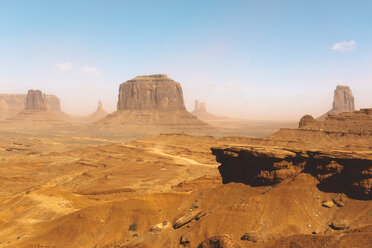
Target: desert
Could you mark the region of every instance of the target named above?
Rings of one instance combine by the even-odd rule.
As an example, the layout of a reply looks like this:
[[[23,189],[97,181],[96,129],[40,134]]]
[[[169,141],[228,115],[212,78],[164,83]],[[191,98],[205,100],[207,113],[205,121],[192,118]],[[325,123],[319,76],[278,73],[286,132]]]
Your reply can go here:
[[[0,58],[0,180],[0,248],[305,248],[309,247],[336,248],[372,248],[372,109],[368,42],[372,40],[369,35],[361,36],[347,25],[339,29],[334,29],[340,18],[355,24],[359,32],[367,35],[370,3],[356,3],[352,6],[340,1],[337,12],[331,3],[300,2],[290,4],[284,1],[259,3],[252,1],[160,2],[94,1],[78,1],[4,1],[4,11],[0,10],[0,34],[4,34],[0,47],[5,59]],[[338,41],[342,35],[355,35],[355,40]]]

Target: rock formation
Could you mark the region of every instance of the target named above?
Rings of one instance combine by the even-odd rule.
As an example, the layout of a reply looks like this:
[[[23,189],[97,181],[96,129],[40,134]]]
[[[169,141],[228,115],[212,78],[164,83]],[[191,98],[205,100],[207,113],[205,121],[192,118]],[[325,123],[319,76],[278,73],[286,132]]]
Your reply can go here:
[[[323,115],[318,118],[319,120],[323,120],[329,115],[333,115],[345,112],[351,112],[355,111],[354,101],[354,97],[352,93],[352,92],[348,86],[338,85],[335,90],[334,93],[334,98],[333,105],[332,109]]]
[[[203,120],[207,121],[211,120],[220,119],[220,117],[218,117],[208,112],[207,113],[206,104],[205,102],[198,103],[200,102],[197,100],[195,100],[195,107],[193,112],[191,113],[200,119]]]
[[[45,107],[47,111],[52,112],[60,112],[61,110],[60,99],[54,95],[47,95],[45,94],[43,95]]]
[[[25,110],[31,110],[42,111],[46,111],[45,100],[41,91],[39,90],[29,90],[27,95],[26,97],[25,106]]]
[[[315,130],[334,133],[339,133],[345,135],[355,134],[364,135],[372,135],[372,109],[363,109],[353,112],[345,112],[335,115],[330,115],[324,120],[316,120],[312,117],[308,115],[302,117],[299,124],[299,128],[309,130]]]
[[[326,151],[296,149],[262,146],[221,146],[212,148],[212,152],[216,157],[217,161],[221,163],[219,169],[224,183],[233,182],[239,182],[255,186],[272,185],[295,177],[300,173],[309,173],[317,178],[320,182],[319,187],[327,191],[343,191],[356,197],[364,199],[372,199],[372,152]]]
[[[180,84],[167,77],[165,74],[156,74],[158,75],[143,76],[139,76],[120,85],[119,92],[119,98],[117,108],[117,110],[160,110],[162,111],[185,110],[182,88]]]
[[[98,101],[98,103],[96,111],[90,115],[88,115],[85,119],[86,123],[92,123],[98,121],[102,119],[108,115],[108,111],[107,113],[103,108],[103,105],[101,101]]]
[[[44,107],[47,111],[56,113],[61,111],[60,102],[59,98],[53,95],[49,95],[43,94],[42,99],[43,97],[43,102],[39,99],[38,107],[33,104],[32,99],[36,97],[35,95],[31,96],[28,101],[32,101],[27,103],[26,103],[27,99],[27,94],[0,94],[0,120],[4,120],[10,118],[14,116],[25,108],[27,104],[29,108],[34,108],[34,107],[38,108],[42,107],[40,105],[44,104]],[[30,94],[40,94],[34,92]]]
[[[13,116],[6,119],[2,124],[2,128],[6,130],[23,131],[44,131],[51,130],[57,128],[63,128],[67,127],[66,123],[60,117],[60,103],[58,98],[52,95],[47,95],[43,94],[40,90],[29,90],[27,94],[24,99],[24,105],[23,109]]]
[[[202,129],[211,129],[209,125],[201,121],[186,111],[181,85],[163,74],[155,74],[157,75],[139,76],[120,85],[118,98],[117,111],[109,115],[105,118],[91,125],[87,130],[97,133],[111,133],[114,135],[124,135],[128,136],[149,135],[158,134],[164,132],[169,132],[198,131]]]

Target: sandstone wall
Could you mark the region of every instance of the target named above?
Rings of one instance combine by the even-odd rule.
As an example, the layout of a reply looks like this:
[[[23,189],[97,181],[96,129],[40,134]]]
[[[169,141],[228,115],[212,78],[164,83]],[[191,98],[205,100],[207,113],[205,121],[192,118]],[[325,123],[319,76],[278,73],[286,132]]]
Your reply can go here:
[[[174,81],[163,74],[156,74],[158,75],[143,76],[139,76],[120,85],[119,92],[117,110],[158,110],[162,111],[185,110],[183,94],[182,89],[180,84]]]
[[[25,101],[25,109],[27,110],[31,110],[46,111],[46,108],[43,95],[41,91],[39,90],[29,90]]]

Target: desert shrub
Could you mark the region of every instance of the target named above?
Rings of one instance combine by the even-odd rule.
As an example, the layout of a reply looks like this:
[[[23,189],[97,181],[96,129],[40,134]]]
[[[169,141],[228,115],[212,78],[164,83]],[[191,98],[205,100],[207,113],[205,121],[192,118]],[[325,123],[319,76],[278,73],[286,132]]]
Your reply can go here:
[[[132,231],[136,231],[137,229],[137,224],[135,221],[134,223],[130,224],[128,228],[128,230]]]
[[[262,194],[264,194],[271,191],[272,189],[272,188],[270,185],[268,188],[267,186]]]

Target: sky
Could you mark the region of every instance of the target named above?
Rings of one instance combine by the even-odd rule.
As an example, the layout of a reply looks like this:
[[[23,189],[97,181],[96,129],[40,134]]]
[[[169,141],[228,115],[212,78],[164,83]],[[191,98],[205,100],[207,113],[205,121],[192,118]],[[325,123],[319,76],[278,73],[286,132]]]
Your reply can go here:
[[[356,109],[372,107],[372,1],[293,0],[289,1],[273,0],[250,1],[226,0],[200,1],[186,0],[172,1],[152,0],[121,1],[115,0],[54,0],[0,0],[0,93],[26,93],[28,89],[39,89],[48,94],[54,94],[61,99],[62,110],[69,114],[80,115],[91,113],[96,109],[98,100],[102,100],[104,109],[115,112],[119,85],[139,75],[165,74],[182,85],[187,110],[192,111],[195,98],[207,104],[207,111],[218,115],[243,118],[253,120],[297,120],[306,113],[317,117],[329,110],[332,105],[333,92],[338,84],[348,85],[354,93]]]

